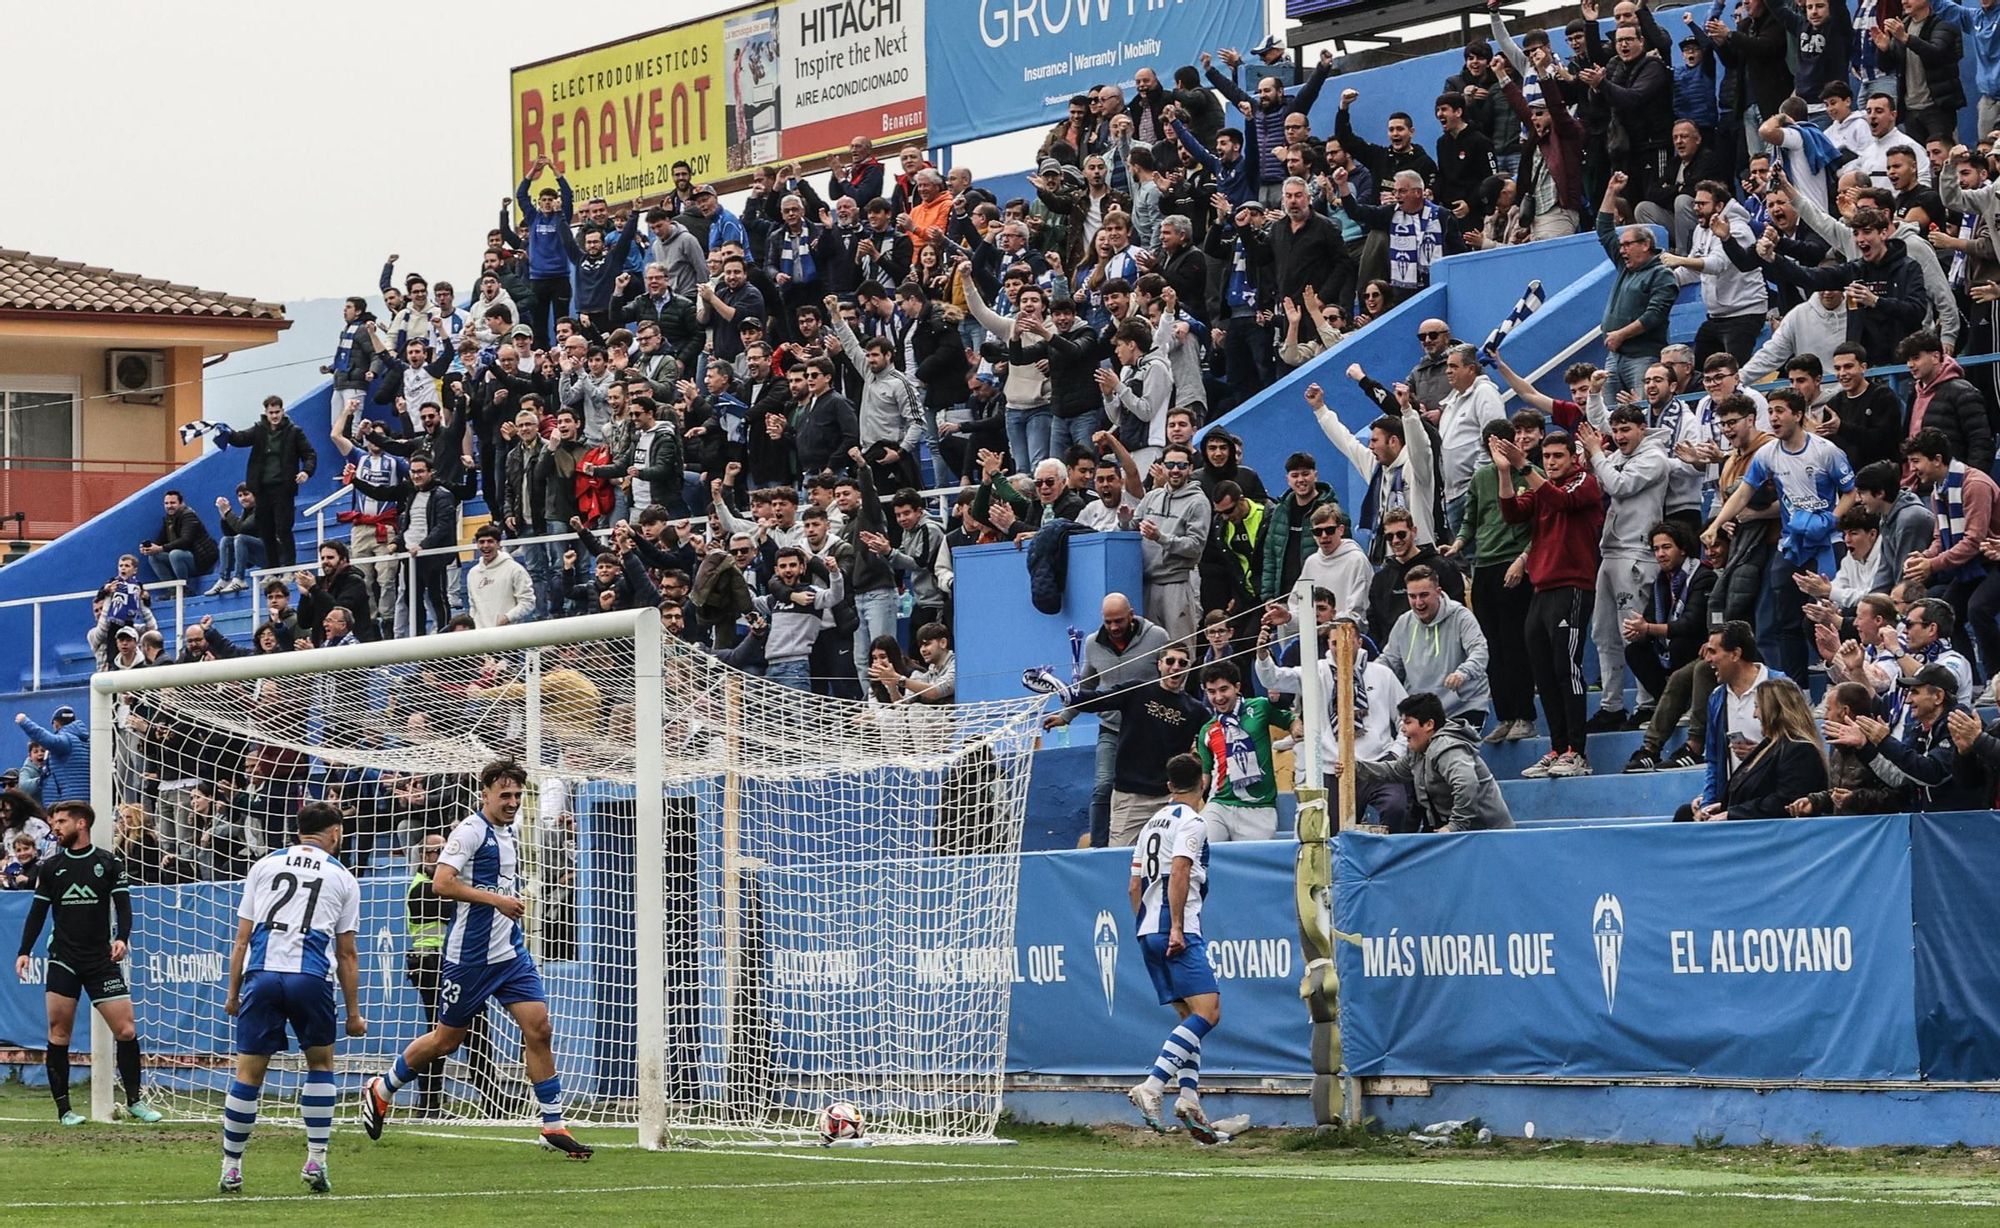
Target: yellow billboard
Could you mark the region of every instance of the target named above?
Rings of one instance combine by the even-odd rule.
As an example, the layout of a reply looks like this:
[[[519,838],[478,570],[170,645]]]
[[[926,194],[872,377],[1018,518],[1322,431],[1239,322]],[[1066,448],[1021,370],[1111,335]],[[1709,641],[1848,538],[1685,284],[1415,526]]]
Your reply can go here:
[[[728,188],[757,166],[812,159],[843,148],[858,134],[883,143],[920,139],[925,126],[924,0],[794,0],[760,4],[517,68],[511,72],[512,180],[543,155],[566,177],[579,202],[599,195],[614,204],[660,195],[671,188],[671,166],[684,159],[696,180]]]

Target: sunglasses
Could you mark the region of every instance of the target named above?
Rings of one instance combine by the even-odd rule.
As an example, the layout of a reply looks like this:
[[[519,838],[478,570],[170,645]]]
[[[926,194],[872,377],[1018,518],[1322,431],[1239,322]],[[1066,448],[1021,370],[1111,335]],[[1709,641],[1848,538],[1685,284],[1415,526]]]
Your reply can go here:
[[[1418,332],[1419,340],[1430,340],[1442,338],[1447,335],[1444,331],[1428,330]]]
[[[1053,486],[1059,484],[1060,479],[1054,478],[1039,478],[1034,481],[1035,486]]]
[[[1329,536],[1337,535],[1341,530],[1336,526],[1324,526],[1311,529],[1312,535],[1316,537]]]
[[[1393,531],[1385,534],[1387,540],[1393,542],[1407,540],[1412,535],[1406,531]]]
[[[1190,468],[1189,462],[1184,461],[1178,462],[1166,461],[1161,463],[1163,468],[1170,471],[1175,471],[1186,470]]]

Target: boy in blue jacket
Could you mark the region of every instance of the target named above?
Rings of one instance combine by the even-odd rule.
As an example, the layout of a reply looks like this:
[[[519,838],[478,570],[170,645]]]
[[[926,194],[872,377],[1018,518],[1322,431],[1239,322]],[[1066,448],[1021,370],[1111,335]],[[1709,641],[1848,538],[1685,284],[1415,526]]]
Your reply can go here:
[[[529,188],[541,170],[553,165],[545,154],[532,164],[516,189],[515,201],[524,217],[525,247],[528,259],[528,275],[537,306],[531,323],[538,348],[550,347],[554,321],[570,314],[572,271],[583,256],[568,225],[573,209],[573,193],[564,176],[557,174],[555,188],[543,187],[530,207]]]

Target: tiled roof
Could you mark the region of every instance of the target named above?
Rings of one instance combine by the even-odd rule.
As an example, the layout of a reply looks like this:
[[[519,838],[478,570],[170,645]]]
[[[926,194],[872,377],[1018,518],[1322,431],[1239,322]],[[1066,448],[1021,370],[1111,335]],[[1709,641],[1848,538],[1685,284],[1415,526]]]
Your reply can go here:
[[[86,312],[282,321],[284,305],[235,296],[16,250],[0,249],[0,309],[54,312]]]

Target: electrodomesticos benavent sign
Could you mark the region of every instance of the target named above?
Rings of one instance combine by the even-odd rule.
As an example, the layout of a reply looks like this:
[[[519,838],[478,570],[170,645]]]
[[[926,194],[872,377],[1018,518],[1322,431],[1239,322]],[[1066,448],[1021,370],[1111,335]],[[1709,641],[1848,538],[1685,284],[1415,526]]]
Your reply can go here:
[[[925,0],[795,0],[787,3],[754,5],[511,70],[512,177],[544,155],[566,176],[579,201],[600,195],[613,204],[661,194],[671,187],[671,164],[687,160],[695,180],[725,186],[758,166],[808,160],[843,148],[858,134],[886,144],[921,138],[926,125]]]

